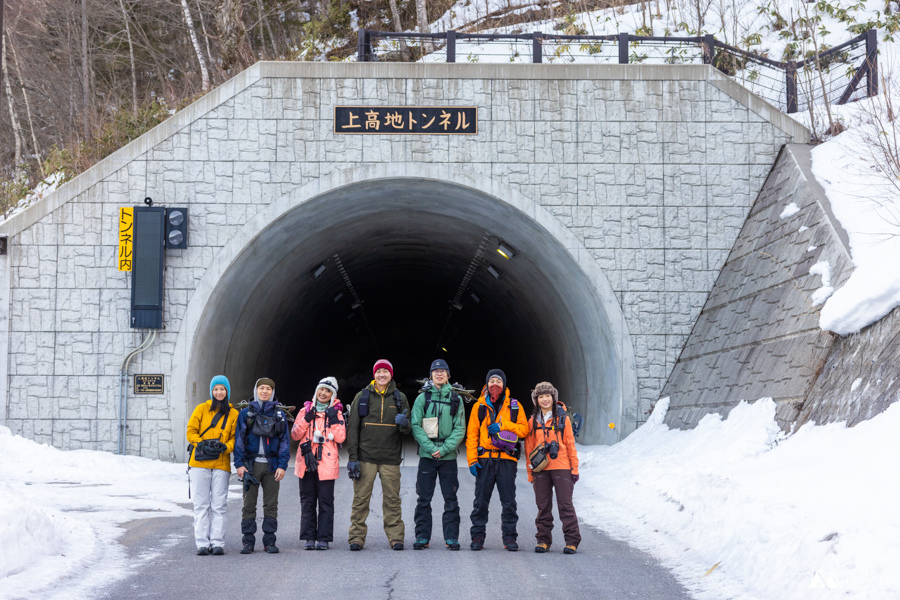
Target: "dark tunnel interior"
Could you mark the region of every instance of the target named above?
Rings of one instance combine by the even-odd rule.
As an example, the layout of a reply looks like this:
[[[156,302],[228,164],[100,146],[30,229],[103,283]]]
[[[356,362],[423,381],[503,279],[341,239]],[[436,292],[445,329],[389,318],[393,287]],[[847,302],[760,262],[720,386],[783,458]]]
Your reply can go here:
[[[530,390],[542,379],[555,383],[563,401],[584,414],[587,422],[606,418],[600,400],[616,393],[615,353],[605,331],[602,312],[586,278],[564,248],[522,212],[474,191],[429,180],[394,181],[362,184],[306,202],[265,228],[236,260],[213,291],[195,339],[189,376],[202,391],[211,376],[223,371],[231,380],[234,400],[250,397],[255,379],[265,376],[275,379],[277,397],[286,405],[299,406],[312,397],[317,381],[330,374],[339,381],[339,397],[346,403],[372,379],[372,364],[381,357],[392,361],[399,388],[413,401],[434,357],[446,358],[453,381],[480,392],[488,369],[499,368],[506,372],[511,393],[531,415]],[[507,260],[497,250],[500,240],[517,255]],[[581,441],[600,441],[588,433]]]

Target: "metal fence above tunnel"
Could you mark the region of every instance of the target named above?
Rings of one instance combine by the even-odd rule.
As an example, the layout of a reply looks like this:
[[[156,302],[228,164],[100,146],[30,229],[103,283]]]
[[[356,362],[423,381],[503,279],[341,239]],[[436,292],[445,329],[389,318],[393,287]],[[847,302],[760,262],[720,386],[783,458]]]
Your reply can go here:
[[[878,94],[877,30],[869,30],[833,48],[810,54],[801,60],[776,61],[762,54],[735,47],[717,40],[711,35],[686,37],[664,36],[641,36],[622,33],[615,35],[563,35],[552,33],[506,34],[468,33],[452,30],[440,33],[388,32],[362,29],[358,31],[357,62],[450,62],[585,64],[710,64],[788,114],[804,110],[817,103],[843,104]]]

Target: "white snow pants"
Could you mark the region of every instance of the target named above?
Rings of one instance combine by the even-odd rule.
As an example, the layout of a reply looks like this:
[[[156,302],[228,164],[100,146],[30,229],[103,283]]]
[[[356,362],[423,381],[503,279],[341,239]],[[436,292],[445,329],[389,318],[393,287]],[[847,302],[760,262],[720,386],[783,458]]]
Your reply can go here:
[[[191,494],[194,506],[194,530],[196,547],[224,547],[224,539],[226,512],[226,505],[230,476],[230,472],[219,469],[214,469],[191,467],[190,472],[190,480]]]

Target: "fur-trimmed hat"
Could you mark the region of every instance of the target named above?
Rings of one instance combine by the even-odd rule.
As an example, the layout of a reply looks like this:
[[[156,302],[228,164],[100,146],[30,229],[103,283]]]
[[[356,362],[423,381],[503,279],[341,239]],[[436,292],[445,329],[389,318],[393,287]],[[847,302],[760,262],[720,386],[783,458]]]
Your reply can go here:
[[[543,381],[545,382],[539,382],[531,393],[532,400],[535,406],[538,406],[538,397],[545,394],[550,394],[553,398],[554,403],[558,403],[558,390],[549,382]]]

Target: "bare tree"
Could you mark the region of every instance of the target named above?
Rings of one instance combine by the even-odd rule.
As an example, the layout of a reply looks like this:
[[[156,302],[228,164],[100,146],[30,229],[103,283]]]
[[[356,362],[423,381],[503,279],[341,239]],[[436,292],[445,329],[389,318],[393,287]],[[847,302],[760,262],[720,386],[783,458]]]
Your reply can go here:
[[[22,91],[26,113],[32,140],[35,156],[39,166],[42,176],[45,176],[43,165],[41,160],[40,149],[37,139],[33,122],[32,113],[27,90],[18,59],[14,44],[10,38],[9,44],[16,70],[17,75]]]
[[[184,21],[188,29],[190,39],[194,49],[197,58],[200,64],[202,83],[202,91],[207,93],[210,89],[210,80],[208,68],[199,43],[187,1],[188,0],[181,0],[181,4],[183,11]]]
[[[138,109],[137,80],[133,40],[132,42],[131,29],[128,14],[124,4],[124,0],[119,0],[119,4],[121,9],[123,20],[125,26],[129,52],[132,86],[132,110],[136,116]]]
[[[429,33],[430,31],[426,10],[426,0],[416,0],[416,7],[419,33]],[[428,52],[432,52],[432,45],[429,41],[422,45],[425,47]]]
[[[240,0],[220,0],[216,13],[217,28],[219,32],[220,52],[223,70],[232,74],[234,69],[240,70],[253,59],[247,44],[246,31],[243,19],[243,8]]]
[[[81,0],[81,48],[82,82],[83,112],[82,116],[83,126],[83,135],[86,140],[89,136],[90,132],[90,117],[91,109],[90,70],[88,52],[88,39],[89,33],[88,29],[87,0]]]
[[[4,31],[0,37],[3,43],[0,43],[0,56],[3,80],[4,80],[11,125],[13,130],[15,149],[15,168],[18,176],[23,162],[22,148],[23,146],[23,137],[21,127],[18,120],[15,108],[15,101],[10,81],[8,66],[7,55],[5,49],[7,36]]]

